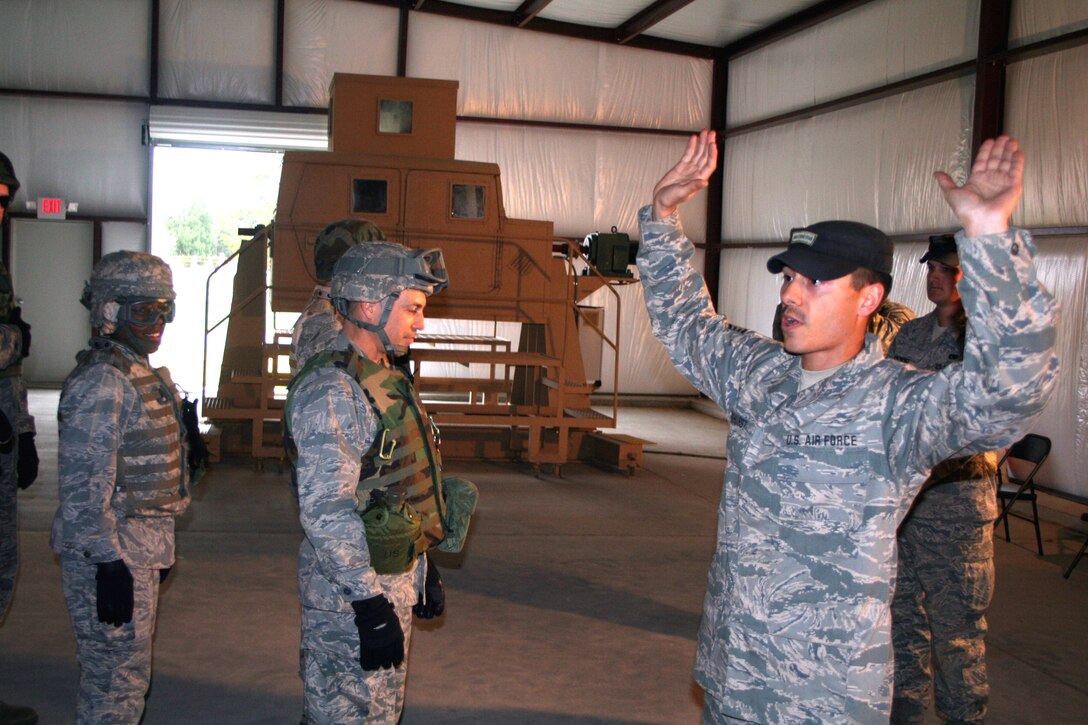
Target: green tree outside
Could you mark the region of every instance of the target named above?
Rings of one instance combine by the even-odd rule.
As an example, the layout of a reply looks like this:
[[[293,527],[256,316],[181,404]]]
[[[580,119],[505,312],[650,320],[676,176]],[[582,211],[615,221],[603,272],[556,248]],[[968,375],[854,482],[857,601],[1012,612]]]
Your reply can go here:
[[[165,222],[167,230],[174,240],[174,254],[180,257],[201,258],[224,258],[234,253],[243,240],[236,231],[241,227],[253,227],[271,222],[274,212],[274,206],[270,199],[258,201],[252,208],[241,211],[210,210],[204,202],[198,199],[193,201],[181,214],[167,218]]]

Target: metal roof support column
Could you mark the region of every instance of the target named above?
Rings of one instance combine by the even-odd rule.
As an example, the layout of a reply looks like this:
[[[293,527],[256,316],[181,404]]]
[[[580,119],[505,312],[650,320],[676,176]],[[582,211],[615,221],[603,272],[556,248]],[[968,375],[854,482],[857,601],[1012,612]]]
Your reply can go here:
[[[1001,135],[1004,127],[1004,118],[1006,75],[1006,60],[995,57],[1007,50],[1011,16],[1011,0],[982,0],[980,6],[979,31],[976,67],[976,80],[972,137],[972,150],[977,151],[983,140]]]
[[[707,210],[705,237],[704,278],[712,301],[717,309],[720,278],[720,267],[724,178],[724,154],[725,136],[721,133],[725,130],[728,83],[728,57],[720,51],[713,60],[710,122],[710,128],[719,131],[718,162],[718,171],[710,178],[707,190]]]

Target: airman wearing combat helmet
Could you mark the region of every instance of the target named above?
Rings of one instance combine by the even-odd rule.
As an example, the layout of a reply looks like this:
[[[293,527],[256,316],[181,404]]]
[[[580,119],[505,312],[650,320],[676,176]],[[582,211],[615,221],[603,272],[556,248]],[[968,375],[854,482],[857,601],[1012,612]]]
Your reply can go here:
[[[160,586],[175,562],[174,517],[185,511],[189,503],[190,466],[187,459],[188,441],[181,415],[181,400],[166,368],[152,368],[147,356],[159,348],[165,325],[174,318],[175,296],[170,267],[154,255],[124,250],[103,256],[85,286],[81,301],[89,310],[94,335],[64,383],[59,406],[59,506],[52,528],[51,545],[61,560],[62,584],[76,639],[81,678],[76,718],[77,723],[139,722],[150,683],[152,645]]]
[[[369,722],[395,724],[402,713],[412,617],[430,618],[443,614],[445,599],[440,575],[425,553],[431,549],[460,550],[476,498],[475,486],[462,479],[444,479],[432,425],[410,380],[392,364],[395,357],[405,352],[424,325],[423,312],[428,297],[448,285],[441,250],[411,250],[397,244],[375,241],[350,247],[335,264],[329,296],[344,326],[333,346],[312,358],[292,382],[287,404],[288,439],[292,446],[304,539],[299,554],[300,597],[302,605],[301,669],[304,682],[304,723]],[[345,693],[365,693],[364,701]]]

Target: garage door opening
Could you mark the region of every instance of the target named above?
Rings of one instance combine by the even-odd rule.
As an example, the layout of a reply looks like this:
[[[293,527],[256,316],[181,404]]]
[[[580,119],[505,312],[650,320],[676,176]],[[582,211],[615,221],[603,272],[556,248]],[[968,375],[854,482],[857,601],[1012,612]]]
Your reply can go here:
[[[151,251],[170,263],[178,296],[175,321],[167,327],[160,350],[152,356],[152,363],[169,367],[176,383],[192,397],[200,395],[204,379],[205,311],[207,304],[212,324],[231,308],[233,260],[208,284],[209,274],[228,259],[249,236],[238,231],[270,224],[274,218],[283,154],[277,151],[232,150],[155,145],[152,158],[152,200]],[[208,336],[207,367],[207,395],[215,395],[226,332],[225,323]],[[268,313],[269,325],[289,328],[294,322],[281,315],[277,319]]]

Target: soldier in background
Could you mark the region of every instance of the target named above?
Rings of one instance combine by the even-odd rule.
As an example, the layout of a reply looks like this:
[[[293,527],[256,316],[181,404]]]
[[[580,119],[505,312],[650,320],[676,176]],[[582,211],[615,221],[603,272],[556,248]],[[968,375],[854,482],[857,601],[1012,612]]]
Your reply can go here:
[[[983,723],[989,694],[985,657],[986,614],[992,597],[994,582],[993,544],[991,526],[998,513],[995,495],[996,456],[993,452],[948,459],[936,465],[898,534],[898,572],[892,608],[892,628],[895,657],[895,676],[892,723],[923,723],[931,682],[935,684],[935,710],[950,723]],[[904,325],[890,348],[889,357],[925,370],[940,370],[963,361],[968,320],[956,285],[963,276],[954,235],[934,235],[920,261],[927,264],[926,293],[935,310]]]
[[[313,355],[329,348],[338,337],[341,327],[329,297],[329,286],[335,264],[348,248],[361,243],[385,240],[382,232],[371,222],[353,219],[348,219],[335,222],[327,226],[317,237],[314,248],[314,266],[317,282],[310,302],[300,315],[293,328],[290,358],[290,367],[292,374],[296,374]]]
[[[147,357],[159,347],[165,325],[173,319],[175,294],[170,267],[154,255],[125,251],[107,254],[96,266],[80,300],[89,309],[93,334],[88,348],[77,355],[77,365],[64,382],[59,405],[59,507],[52,527],[51,546],[61,559],[62,584],[76,641],[81,677],[75,722],[133,724],[140,722],[151,678],[152,646],[160,587],[175,563],[175,517],[185,511],[190,502],[186,436],[178,394],[166,368],[152,368]]]
[[[38,469],[34,421],[28,410],[26,388],[21,375],[21,361],[29,355],[31,341],[30,326],[21,318],[21,310],[16,304],[11,277],[5,266],[0,261],[0,623],[4,619],[12,601],[18,568],[17,529],[17,490],[29,487],[37,477]],[[6,210],[20,186],[10,159],[0,152],[0,225],[4,221]],[[8,704],[0,701],[0,725],[32,725],[39,720],[32,708]]]
[[[469,481],[442,478],[440,457],[429,419],[410,381],[392,362],[409,348],[423,324],[427,297],[448,286],[441,250],[417,251],[383,241],[350,247],[334,266],[330,295],[343,329],[330,347],[312,358],[291,383],[287,404],[288,447],[294,466],[304,538],[299,551],[299,594],[302,606],[300,670],[304,683],[304,724],[398,723],[403,710],[412,617],[431,618],[443,614],[445,595],[439,571],[424,553],[434,547],[456,552],[461,548],[477,496]]]
[[[1059,368],[1054,349],[1058,305],[1036,278],[1030,234],[1007,226],[1022,191],[1023,156],[1008,136],[983,142],[964,186],[938,172],[937,183],[965,229],[957,237],[964,274],[960,289],[969,318],[964,363],[937,372],[919,371],[885,359],[875,336],[866,334],[867,321],[886,294],[882,276],[891,274],[892,244],[878,229],[851,222],[823,222],[792,231],[788,248],[768,261],[769,272],[782,272],[784,346],[734,326],[713,310],[704,282],[689,262],[695,250],[681,230],[676,208],[705,187],[718,162],[715,132],[705,131],[691,139],[683,157],[655,186],[652,205],[640,210],[642,241],[637,261],[653,329],[682,373],[729,414],[728,460],[697,648],[696,679],[705,690],[705,723],[887,723],[891,711],[893,664],[889,611],[896,565],[896,531],[931,468],[955,452],[975,453],[1005,446],[1021,437],[1052,392]]]

